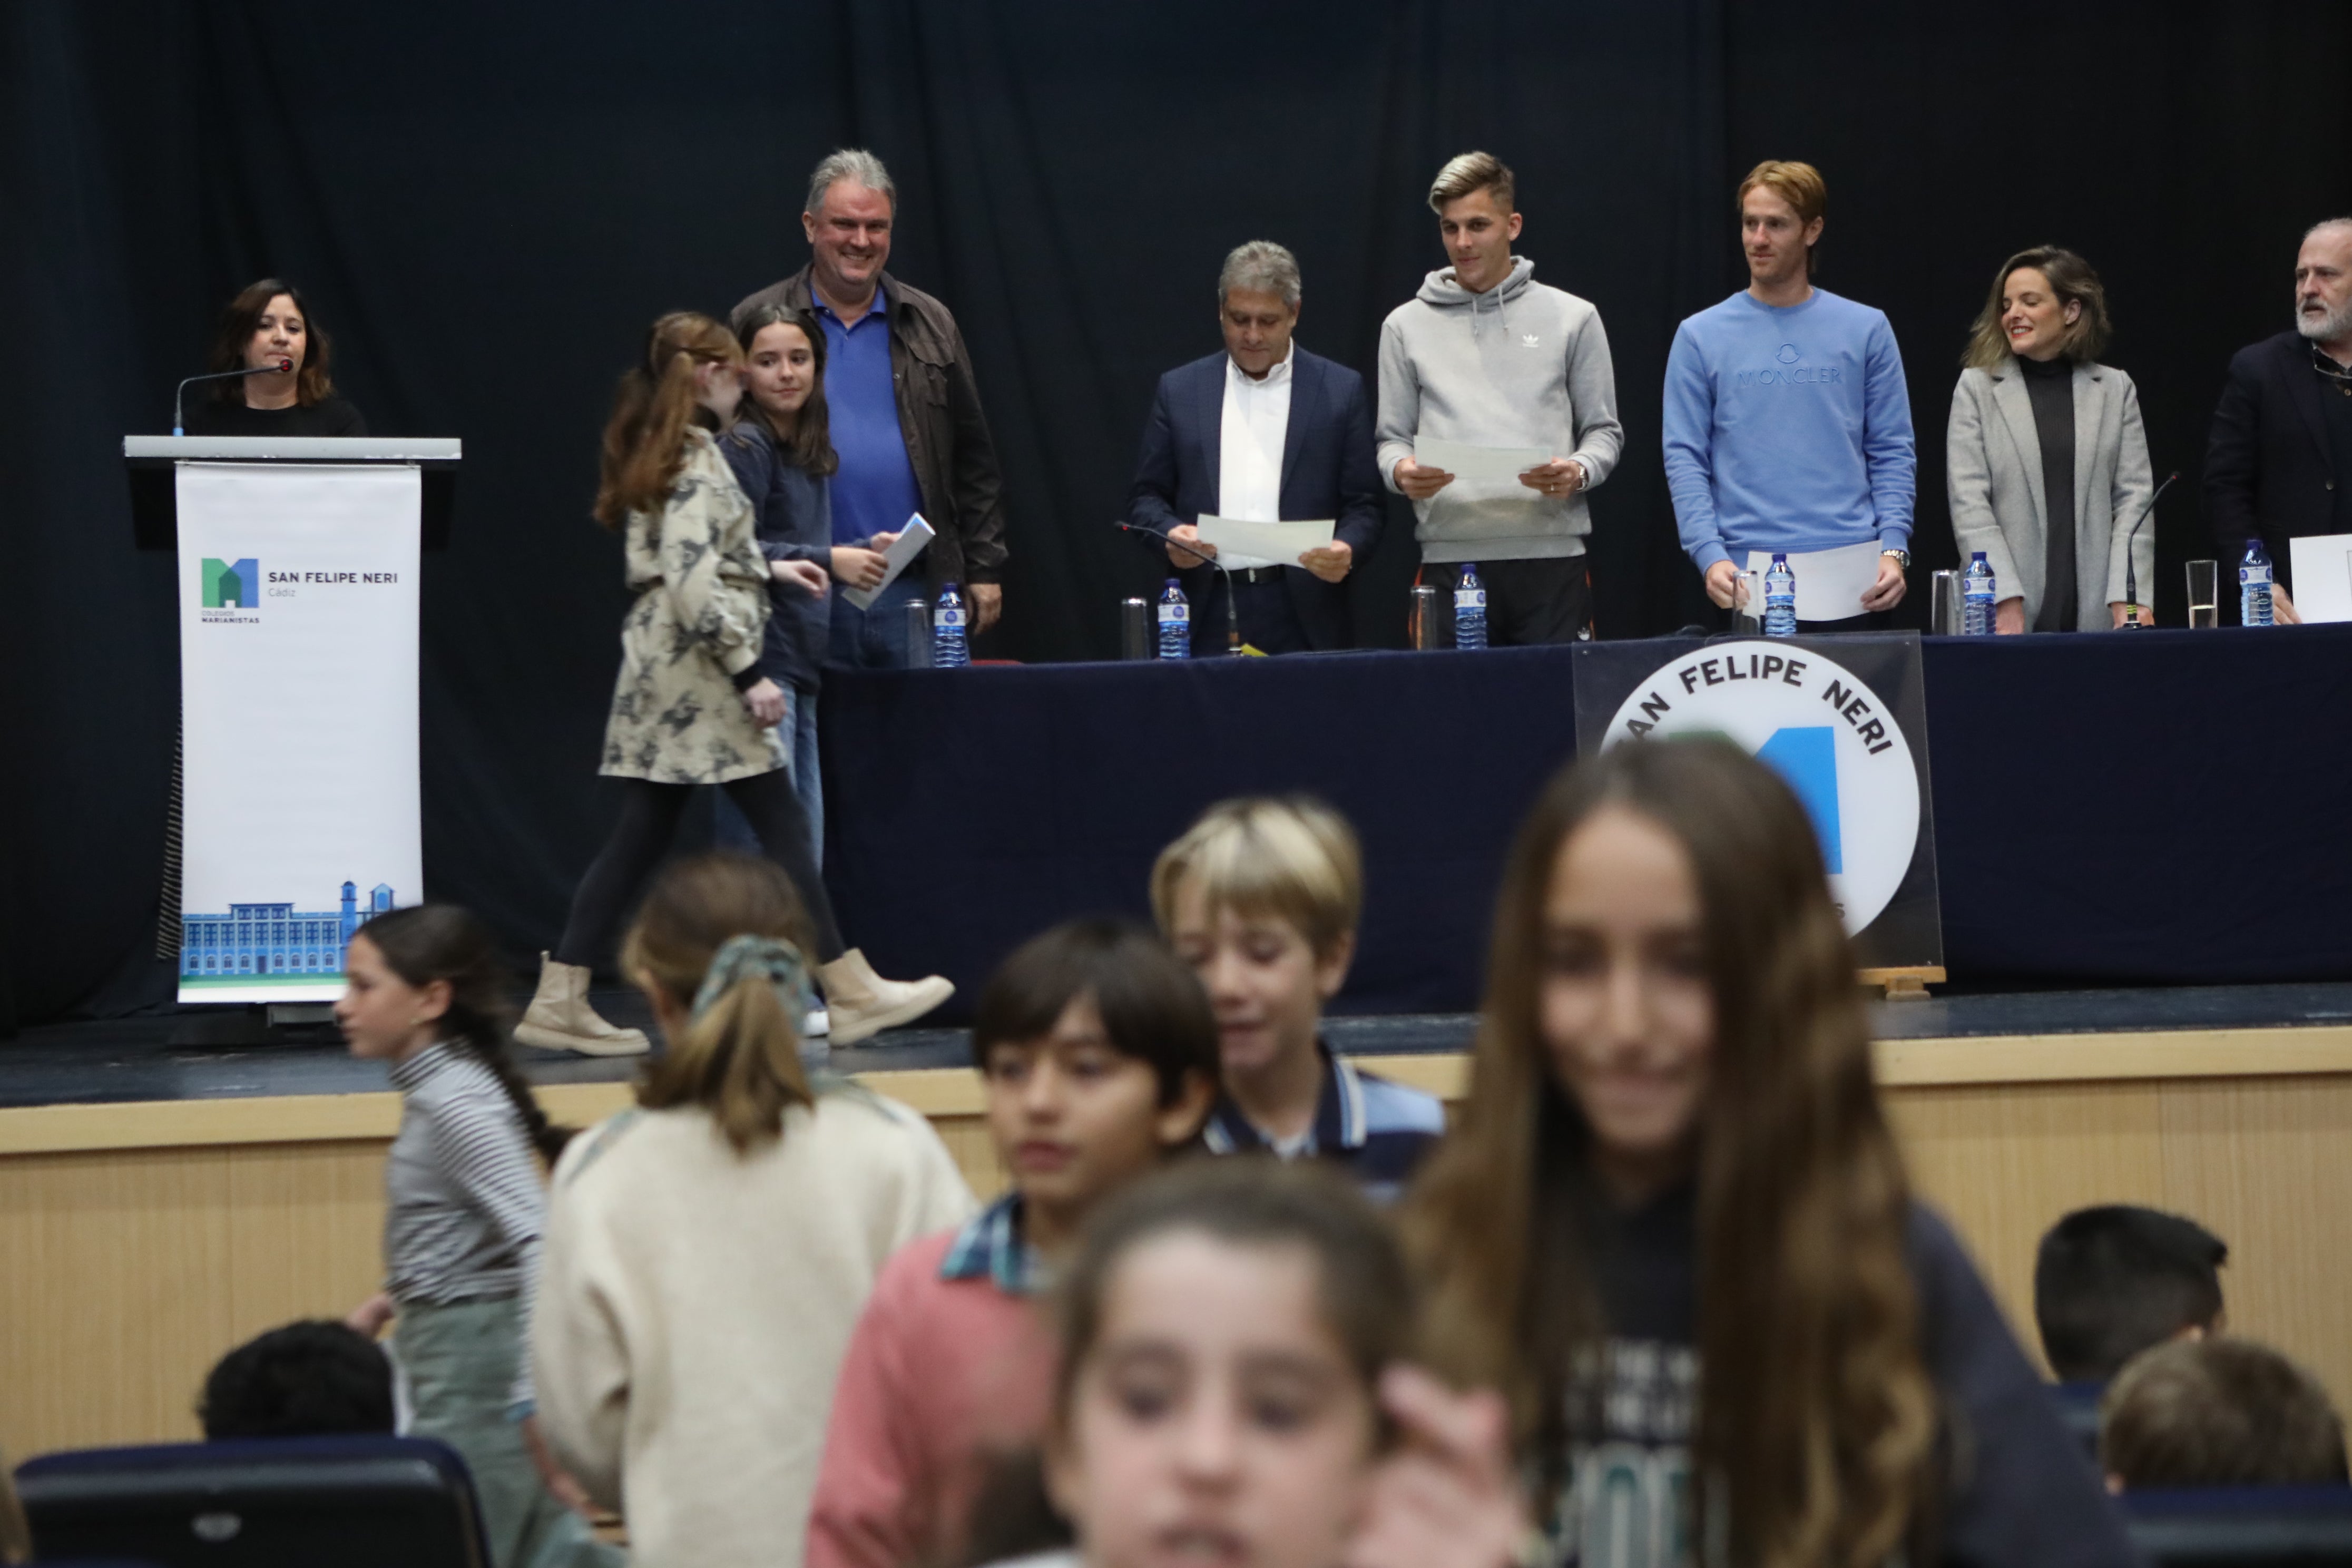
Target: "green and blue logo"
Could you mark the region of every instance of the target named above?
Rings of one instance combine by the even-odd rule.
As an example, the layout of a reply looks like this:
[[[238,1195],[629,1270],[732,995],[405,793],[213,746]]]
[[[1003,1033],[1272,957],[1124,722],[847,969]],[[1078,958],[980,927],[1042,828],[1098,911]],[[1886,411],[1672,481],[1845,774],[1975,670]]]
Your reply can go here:
[[[231,562],[205,557],[201,566],[202,607],[207,609],[235,608],[258,609],[261,594],[261,580],[257,559],[247,558]]]

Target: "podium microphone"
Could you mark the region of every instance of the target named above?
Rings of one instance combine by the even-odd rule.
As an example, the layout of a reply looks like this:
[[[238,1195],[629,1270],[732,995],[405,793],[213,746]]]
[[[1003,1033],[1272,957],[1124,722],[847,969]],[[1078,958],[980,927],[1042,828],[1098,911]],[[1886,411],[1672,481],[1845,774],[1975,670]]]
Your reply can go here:
[[[1202,563],[1215,568],[1222,574],[1228,605],[1228,656],[1239,656],[1242,652],[1242,644],[1238,627],[1238,617],[1231,569],[1216,557],[1181,541],[1176,541],[1157,530],[1116,521],[1114,525],[1124,531],[1147,535],[1160,545],[1184,552]]]
[[[2137,596],[2136,566],[2131,547],[2138,529],[2152,513],[2155,504],[2168,488],[2180,477],[2179,471],[2173,471],[2157,489],[2126,534],[2126,616],[2120,629],[2146,629],[2139,620],[2139,606]]]
[[[279,356],[274,363],[231,371],[196,375],[183,380],[175,390],[173,436],[176,437],[184,435],[182,413],[184,390],[187,385],[199,383],[238,378],[254,374],[291,373],[295,363],[289,357]]]

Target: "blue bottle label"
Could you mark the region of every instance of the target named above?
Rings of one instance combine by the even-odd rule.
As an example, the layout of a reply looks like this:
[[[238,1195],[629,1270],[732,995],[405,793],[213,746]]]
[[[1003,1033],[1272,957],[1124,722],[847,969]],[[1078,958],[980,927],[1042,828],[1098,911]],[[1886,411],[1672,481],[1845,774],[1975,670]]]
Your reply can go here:
[[[960,607],[951,605],[941,607],[938,613],[937,623],[940,629],[959,628],[964,625],[964,615]]]
[[[1189,606],[1181,603],[1163,603],[1159,607],[1159,620],[1163,624],[1184,624],[1189,622]]]
[[[1485,609],[1486,602],[1486,595],[1483,589],[1464,589],[1455,591],[1454,599],[1456,610]]]

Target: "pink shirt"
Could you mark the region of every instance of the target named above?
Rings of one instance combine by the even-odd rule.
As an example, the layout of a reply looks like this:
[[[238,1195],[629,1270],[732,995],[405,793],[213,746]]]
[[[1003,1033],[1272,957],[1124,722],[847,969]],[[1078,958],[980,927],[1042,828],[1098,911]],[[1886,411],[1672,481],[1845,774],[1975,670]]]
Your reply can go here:
[[[1050,1332],[1032,1298],[1007,1293],[990,1277],[945,1279],[941,1269],[960,1233],[950,1231],[908,1244],[886,1264],[851,1338],[836,1387],[810,1520],[806,1568],[900,1568],[911,1562],[959,1561],[966,1523],[990,1457],[1034,1445],[1042,1437],[1050,1404],[1055,1359]]]

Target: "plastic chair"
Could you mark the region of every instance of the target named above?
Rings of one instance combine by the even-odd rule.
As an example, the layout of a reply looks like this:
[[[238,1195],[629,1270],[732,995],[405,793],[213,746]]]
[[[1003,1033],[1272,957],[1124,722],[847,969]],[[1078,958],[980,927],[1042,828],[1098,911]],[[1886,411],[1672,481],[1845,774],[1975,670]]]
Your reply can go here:
[[[2121,1499],[2135,1542],[2155,1568],[2352,1568],[2352,1487],[2340,1486],[2128,1490]]]
[[[488,1568],[490,1559],[469,1474],[455,1450],[431,1439],[368,1436],[247,1440],[66,1452],[29,1459],[16,1471],[40,1563],[97,1559],[134,1560],[167,1568],[273,1568],[298,1563],[332,1563],[339,1568]]]

